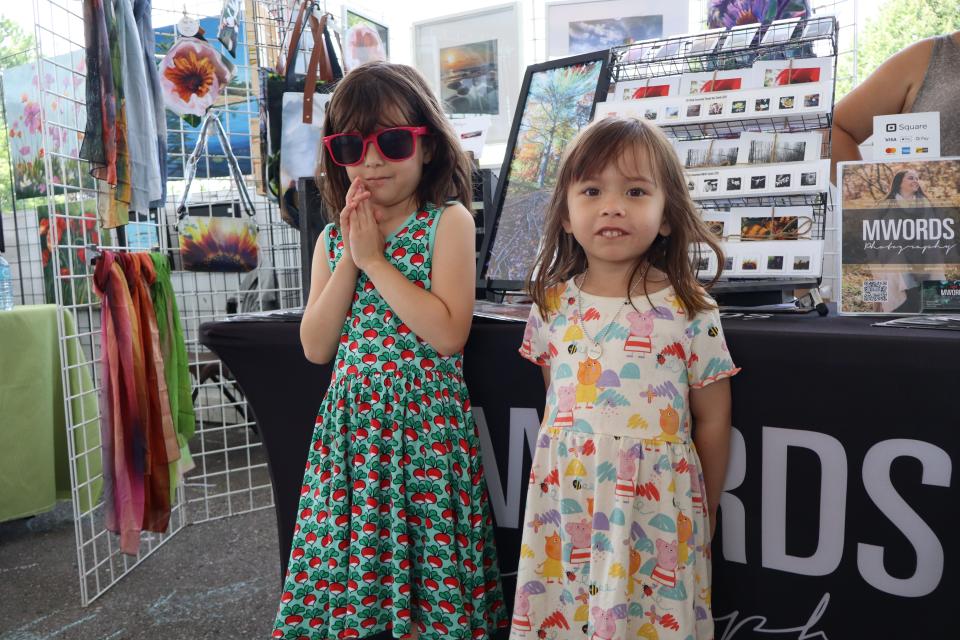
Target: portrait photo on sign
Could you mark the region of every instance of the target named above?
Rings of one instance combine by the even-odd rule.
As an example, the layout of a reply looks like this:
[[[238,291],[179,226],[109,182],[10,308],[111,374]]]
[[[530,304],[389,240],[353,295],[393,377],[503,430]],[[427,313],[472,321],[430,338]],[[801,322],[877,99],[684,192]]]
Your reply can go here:
[[[845,162],[838,165],[841,217],[840,221],[841,289],[839,308],[842,313],[868,313],[912,314],[922,312],[922,290],[926,281],[960,279],[960,259],[957,248],[960,231],[960,159],[944,159],[912,162]]]
[[[688,29],[689,2],[668,3],[657,0],[557,0],[545,2],[546,53],[549,59],[602,50],[685,33]],[[649,55],[645,51],[637,51],[633,55],[638,56]]]
[[[577,133],[590,122],[597,99],[607,94],[606,53],[598,52],[530,66],[526,72],[519,102],[507,147],[496,198],[498,216],[491,234],[484,239],[482,277],[495,282],[507,282],[506,286],[520,288],[534,262],[541,240],[547,206],[555,186],[561,158],[565,148]]]
[[[499,104],[497,53],[497,40],[488,40],[483,42],[474,43],[440,49],[440,72],[441,98],[446,114],[499,114]]]

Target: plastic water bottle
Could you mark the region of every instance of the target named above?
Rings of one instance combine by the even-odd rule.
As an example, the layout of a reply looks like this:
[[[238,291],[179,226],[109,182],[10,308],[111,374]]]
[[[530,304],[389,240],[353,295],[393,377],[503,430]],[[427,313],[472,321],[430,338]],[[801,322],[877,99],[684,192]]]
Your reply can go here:
[[[0,254],[0,311],[8,311],[13,309],[14,305],[14,297],[12,271],[8,262]]]

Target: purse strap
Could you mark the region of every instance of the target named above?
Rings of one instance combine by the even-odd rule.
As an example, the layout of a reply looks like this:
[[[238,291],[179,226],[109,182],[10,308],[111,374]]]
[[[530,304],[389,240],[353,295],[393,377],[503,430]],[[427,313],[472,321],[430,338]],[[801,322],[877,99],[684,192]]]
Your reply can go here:
[[[304,27],[309,23],[313,38],[313,46],[307,69],[308,87],[312,78],[314,86],[319,72],[320,81],[331,82],[335,79],[334,73],[325,42],[325,38],[329,38],[327,27],[327,21],[331,14],[324,14],[319,20],[313,13],[313,4],[305,1],[301,6],[291,37],[284,70],[286,91],[292,90],[296,77],[296,57],[299,52]]]
[[[210,109],[205,115],[201,123],[197,142],[186,162],[184,168],[184,189],[177,207],[178,221],[183,219],[188,214],[187,202],[199,159],[205,147],[209,128],[213,126],[220,141],[226,157],[229,172],[238,189],[242,206],[247,215],[255,218],[255,209],[244,182],[238,162],[229,142],[229,138],[219,119],[219,110]]]
[[[303,95],[303,112],[302,121],[307,124],[311,124],[313,116],[313,99],[315,92],[318,72],[322,81],[333,82],[333,73],[328,55],[325,39],[328,35],[326,28],[328,16],[326,13],[318,22],[315,16],[311,16],[311,26],[314,36],[314,43],[308,68]]]
[[[291,35],[283,68],[278,70],[286,77],[290,75],[291,71],[295,69],[295,58],[298,51],[303,28],[312,12],[313,4],[311,0],[300,0],[300,6],[297,17],[293,24]]]

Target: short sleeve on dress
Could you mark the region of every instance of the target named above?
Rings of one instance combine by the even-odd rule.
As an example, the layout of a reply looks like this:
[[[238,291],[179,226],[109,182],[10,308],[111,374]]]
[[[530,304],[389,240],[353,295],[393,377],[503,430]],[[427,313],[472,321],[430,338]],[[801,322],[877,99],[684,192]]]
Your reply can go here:
[[[690,354],[687,365],[689,386],[693,389],[698,389],[716,381],[736,375],[740,370],[733,362],[726,345],[718,309],[714,309],[696,314],[688,324],[687,333],[691,335]]]
[[[549,335],[549,322],[542,318],[538,305],[533,304],[525,327],[523,339],[519,352],[521,356],[540,366],[549,366],[551,358]]]

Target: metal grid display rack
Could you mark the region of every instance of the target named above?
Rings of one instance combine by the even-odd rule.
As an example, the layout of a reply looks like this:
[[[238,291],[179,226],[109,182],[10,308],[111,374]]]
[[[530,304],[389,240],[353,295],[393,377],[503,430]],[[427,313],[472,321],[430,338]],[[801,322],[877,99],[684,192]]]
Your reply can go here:
[[[669,77],[678,78],[687,73],[749,69],[756,61],[818,58],[829,59],[833,69],[829,108],[815,113],[750,117],[726,117],[719,121],[674,124],[659,122],[660,127],[670,139],[686,141],[734,138],[745,132],[786,133],[823,132],[820,159],[830,157],[833,102],[836,75],[838,30],[836,18],[820,16],[799,21],[795,26],[795,36],[783,41],[767,44],[762,42],[767,27],[759,29],[749,40],[724,49],[724,42],[733,30],[678,36],[616,47],[611,50],[611,83]],[[810,238],[824,243],[827,211],[832,206],[828,184],[820,191],[802,194],[709,198],[694,198],[701,209],[705,211],[728,210],[733,207],[770,207],[801,206],[810,208],[812,223]],[[821,281],[817,278],[768,278],[754,280],[724,277],[712,290],[717,293],[780,291],[802,288],[816,288]],[[803,36],[807,22],[829,23],[829,28],[815,29],[813,35]]]
[[[148,247],[134,241],[129,227],[103,231],[96,222],[97,187],[89,176],[89,166],[77,157],[86,119],[83,6],[82,0],[33,0],[36,49],[31,61],[38,83],[30,99],[37,102],[42,130],[43,199],[30,205],[46,212],[52,233],[48,240],[56,303],[60,309],[59,342],[62,363],[73,353],[73,364],[62,369],[81,602],[90,604],[185,526],[272,507],[272,490],[254,418],[227,368],[198,342],[200,323],[237,313],[302,306],[298,233],[281,221],[276,204],[256,190],[254,201],[259,232],[260,267],[247,274],[215,274],[173,270],[172,277],[187,348],[197,426],[190,445],[194,466],[175,489],[169,529],[164,534],[143,532],[138,556],[120,554],[118,537],[106,530],[101,495],[98,397],[101,386],[101,304],[93,288],[91,259],[106,250],[121,252],[152,249],[177,257],[176,205],[184,183],[176,174],[193,148],[197,130],[168,112],[167,151],[169,175],[166,203],[148,214],[131,215],[139,236],[153,238]],[[252,194],[258,173],[259,109],[258,67],[274,65],[289,17],[284,0],[245,0],[238,38],[235,79],[215,106],[230,116],[222,119]],[[192,192],[194,207],[238,196],[229,178],[215,167],[225,165],[225,155],[209,146]],[[154,27],[158,42],[174,38],[174,25],[183,15],[216,21],[223,2],[204,0],[185,6],[172,0],[154,0]],[[207,29],[207,39],[217,46],[216,33]]]

